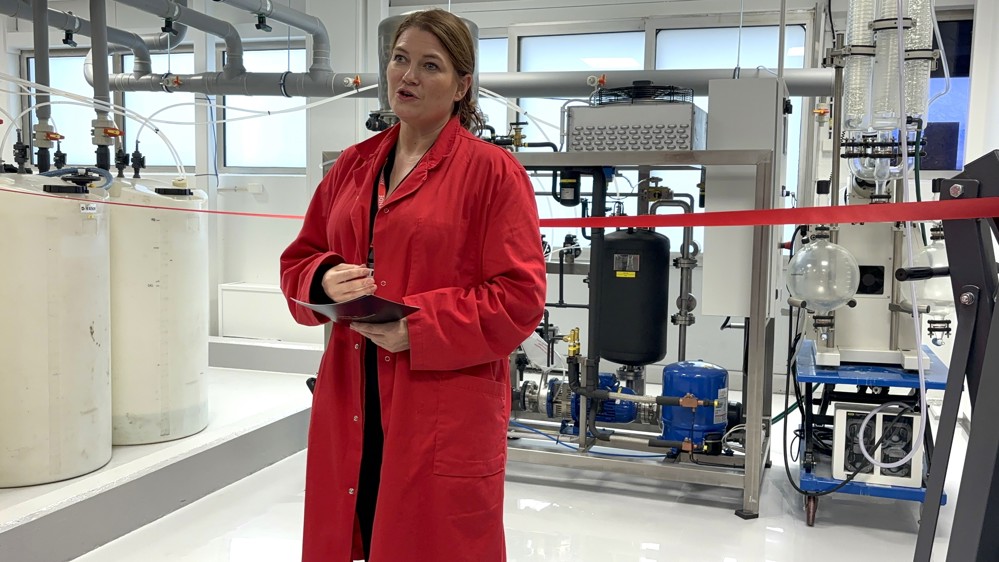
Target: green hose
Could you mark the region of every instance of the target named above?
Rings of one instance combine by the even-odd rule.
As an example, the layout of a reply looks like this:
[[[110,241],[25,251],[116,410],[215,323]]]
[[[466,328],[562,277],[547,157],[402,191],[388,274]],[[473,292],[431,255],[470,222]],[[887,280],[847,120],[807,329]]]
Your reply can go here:
[[[789,414],[799,407],[799,402],[796,401],[792,404],[784,411],[776,416],[773,417],[771,421],[771,425],[775,425],[779,423],[785,419]],[[821,383],[816,385],[813,389],[813,394],[821,388],[822,384]]]

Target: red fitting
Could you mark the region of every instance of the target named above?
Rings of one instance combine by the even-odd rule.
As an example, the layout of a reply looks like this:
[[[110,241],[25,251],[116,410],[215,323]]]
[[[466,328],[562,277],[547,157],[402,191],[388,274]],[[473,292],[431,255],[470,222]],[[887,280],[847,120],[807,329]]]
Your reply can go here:
[[[602,74],[598,79],[597,84],[601,87],[607,86],[606,85],[607,81],[606,76],[606,74]]]
[[[355,88],[359,88],[361,85],[361,79],[359,75],[356,75],[352,81],[353,85]]]

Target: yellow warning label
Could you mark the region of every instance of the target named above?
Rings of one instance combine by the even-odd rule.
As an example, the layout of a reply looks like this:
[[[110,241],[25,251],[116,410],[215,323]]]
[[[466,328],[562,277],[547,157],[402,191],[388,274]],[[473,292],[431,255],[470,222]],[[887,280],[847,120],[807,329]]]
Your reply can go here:
[[[637,272],[631,271],[619,271],[615,273],[618,278],[635,278]]]

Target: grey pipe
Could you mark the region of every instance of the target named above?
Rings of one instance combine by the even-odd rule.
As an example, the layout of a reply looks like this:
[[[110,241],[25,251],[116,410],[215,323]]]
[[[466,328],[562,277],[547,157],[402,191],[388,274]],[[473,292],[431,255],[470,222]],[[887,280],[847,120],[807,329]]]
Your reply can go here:
[[[326,27],[319,19],[281,4],[277,4],[271,0],[215,0],[250,12],[254,14],[264,16],[304,31],[312,36],[313,41],[312,45],[313,57],[310,73],[332,73],[331,56],[331,43]]]
[[[692,261],[691,251],[693,227],[683,227],[683,239],[679,264],[680,272],[680,287],[679,296],[677,300],[678,312],[678,361],[686,361],[686,353],[688,318],[696,305],[693,300],[692,291],[692,270],[697,261]],[[649,211],[653,216],[660,207],[677,207],[682,209],[685,214],[693,213],[693,197],[689,196],[691,202],[676,200],[663,200],[653,203]]]
[[[176,33],[175,35],[168,32],[154,33],[142,35],[141,38],[149,50],[154,51],[170,51],[182,42],[186,36],[188,27],[177,21],[173,28]],[[188,0],[172,0],[177,4],[184,7],[188,6]]]
[[[33,19],[32,7],[28,4],[26,0],[0,0],[0,14],[15,18],[24,19],[30,21]]]
[[[586,83],[588,76],[606,74],[608,87],[629,86],[636,80],[651,80],[658,85],[672,85],[693,89],[696,95],[707,95],[709,79],[731,79],[732,69],[714,69],[710,70],[687,70],[617,71],[600,72],[596,71],[510,73],[480,73],[480,86],[509,98],[524,97],[570,97],[589,96],[594,89]],[[827,69],[786,69],[785,78],[790,95],[812,97],[831,95],[833,87],[833,72]],[[743,78],[770,76],[770,71],[758,70],[754,73],[743,70]]]
[[[106,26],[108,43],[128,48],[134,56],[133,73],[139,76],[151,73],[151,64],[150,49],[142,37],[134,33]],[[74,15],[57,10],[49,9],[49,26],[62,30],[89,37],[93,37],[93,27],[91,22]],[[93,85],[93,75],[87,75],[87,82]],[[87,60],[92,60],[92,51],[87,55]]]
[[[245,73],[242,42],[235,28],[228,22],[207,15],[170,1],[165,2],[153,0],[117,0],[120,2],[159,17],[186,24],[191,27],[222,38],[226,45],[226,62],[223,68],[223,74],[225,78],[233,79]]]
[[[480,86],[506,97],[541,97],[585,95],[592,93],[592,88],[585,84],[586,77],[592,74],[588,72],[540,72],[536,73],[480,73]],[[630,84],[632,80],[651,79],[659,84],[675,84],[694,89],[696,95],[706,94],[708,80],[731,77],[731,69],[721,70],[629,71],[616,71],[604,73],[615,80],[608,84]],[[833,71],[826,69],[788,69],[785,76],[791,95],[811,97],[831,95],[833,88]],[[326,97],[339,94],[353,89],[352,85],[342,83],[343,78],[352,79],[355,73],[340,73],[331,81],[327,80],[304,82],[305,93],[289,92],[291,96],[305,95],[317,97]],[[258,95],[282,95],[277,83],[268,83],[252,78],[257,75],[251,72],[245,85],[231,86],[224,81],[214,85],[216,93],[229,94],[244,87]],[[159,90],[159,86],[150,88],[148,81],[135,81],[120,77],[112,80],[113,88],[128,91],[140,91]],[[376,84],[379,76],[374,73],[360,74],[362,85]],[[189,84],[174,89],[181,91],[208,93]],[[357,94],[362,98],[378,98],[377,88]],[[183,82],[204,82],[195,75],[177,77]],[[287,82],[299,84],[304,83],[290,74]],[[325,87],[332,82],[332,89]]]
[[[108,56],[108,38],[106,0],[90,0],[91,32],[92,43],[94,78],[94,100],[104,103],[95,105],[98,119],[106,118],[110,109],[110,98]]]
[[[33,30],[33,35],[35,55],[35,72],[34,81],[45,86],[50,86],[48,28],[48,0],[34,0],[32,4]],[[36,91],[36,115],[39,122],[43,122],[51,117],[51,106],[47,103],[50,99],[49,93]]]
[[[261,95],[293,97],[329,97],[354,90],[353,81],[356,74],[343,74],[323,73],[316,75],[308,73],[245,73],[240,76],[230,79],[219,73],[202,73],[187,75],[171,75],[167,76],[155,75],[136,77],[130,74],[119,74],[111,77],[112,89],[124,91],[147,91],[192,92],[214,95]],[[377,84],[377,74],[369,73],[360,75],[362,86]],[[377,88],[358,93],[358,97],[372,98],[377,97]]]

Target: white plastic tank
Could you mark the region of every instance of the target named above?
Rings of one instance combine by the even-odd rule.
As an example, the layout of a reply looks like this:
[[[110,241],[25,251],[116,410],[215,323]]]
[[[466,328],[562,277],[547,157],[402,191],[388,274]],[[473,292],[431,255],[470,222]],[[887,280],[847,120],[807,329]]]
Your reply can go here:
[[[0,179],[0,259],[5,271],[0,277],[0,302],[3,306],[3,319],[0,323],[0,488],[48,483],[83,475],[104,466],[111,458],[110,315],[109,240],[105,190],[94,189],[91,193],[55,193],[75,186],[56,178],[3,174]],[[46,193],[45,185],[59,186]]]
[[[205,192],[154,180],[119,180],[110,187],[111,201],[140,206],[111,205],[111,236],[113,443],[117,445],[145,444],[181,438],[197,433],[207,426],[209,414],[207,396],[209,297],[207,221],[204,213],[184,212],[202,208],[207,200]],[[143,208],[153,206],[178,210]]]

